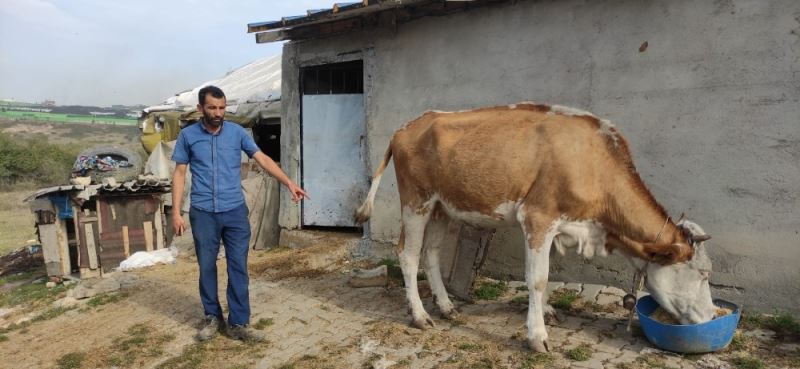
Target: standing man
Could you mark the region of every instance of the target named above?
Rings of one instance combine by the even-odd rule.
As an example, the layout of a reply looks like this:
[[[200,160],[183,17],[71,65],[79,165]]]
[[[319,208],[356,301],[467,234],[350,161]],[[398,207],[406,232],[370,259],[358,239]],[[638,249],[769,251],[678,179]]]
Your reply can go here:
[[[226,253],[228,281],[226,293],[229,311],[227,330],[231,338],[249,341],[263,341],[265,336],[248,327],[250,316],[247,261],[249,240],[251,235],[248,218],[248,212],[241,187],[240,172],[242,151],[255,160],[262,169],[286,186],[295,202],[308,197],[305,191],[288,177],[275,162],[259,150],[253,139],[237,124],[225,121],[226,98],[222,90],[214,86],[207,86],[199,90],[198,110],[203,114],[202,120],[181,130],[171,159],[176,162],[172,187],[173,210],[172,221],[176,236],[183,235],[185,224],[180,212],[187,167],[189,164],[192,176],[190,219],[200,275],[199,280],[199,290],[205,316],[204,323],[196,337],[202,341],[213,338],[224,326],[223,314],[217,291],[217,271],[216,262],[221,239],[224,244]]]

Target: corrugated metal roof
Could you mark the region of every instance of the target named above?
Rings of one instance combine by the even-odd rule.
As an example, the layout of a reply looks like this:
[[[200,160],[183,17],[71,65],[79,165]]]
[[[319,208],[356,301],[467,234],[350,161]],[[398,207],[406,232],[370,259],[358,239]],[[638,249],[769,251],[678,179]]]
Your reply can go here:
[[[50,194],[68,192],[80,192],[79,197],[87,199],[99,193],[104,193],[119,194],[145,192],[150,193],[156,192],[157,193],[168,192],[171,187],[171,180],[167,179],[159,179],[143,176],[137,179],[121,183],[110,183],[87,185],[66,185],[49,187],[40,189],[33,194],[24,199],[24,202]]]
[[[380,21],[376,15],[381,12],[392,11],[390,23],[394,25],[425,16],[435,15],[440,16],[486,5],[507,2],[511,0],[364,0],[356,2],[348,2],[334,3],[331,8],[308,10],[305,15],[286,16],[279,20],[252,23],[248,24],[248,33],[256,33],[256,43],[265,43],[286,40],[298,40],[323,37],[361,30],[369,26],[375,26]]]
[[[292,29],[335,22],[354,18],[373,13],[407,6],[431,3],[445,3],[452,0],[363,0],[356,2],[346,2],[334,3],[331,8],[308,10],[306,15],[287,16],[279,20],[251,23],[247,25],[249,33],[256,33],[256,39],[258,43],[305,38],[309,35],[296,35],[291,33]],[[322,33],[329,34],[339,33],[352,29],[346,26],[335,29],[327,29]]]

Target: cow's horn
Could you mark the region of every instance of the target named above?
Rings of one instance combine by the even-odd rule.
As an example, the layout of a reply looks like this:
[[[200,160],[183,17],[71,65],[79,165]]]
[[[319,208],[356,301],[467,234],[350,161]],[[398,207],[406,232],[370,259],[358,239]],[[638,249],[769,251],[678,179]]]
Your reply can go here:
[[[699,235],[695,236],[692,237],[693,242],[703,242],[708,240],[711,239],[711,236],[707,234],[703,235]]]

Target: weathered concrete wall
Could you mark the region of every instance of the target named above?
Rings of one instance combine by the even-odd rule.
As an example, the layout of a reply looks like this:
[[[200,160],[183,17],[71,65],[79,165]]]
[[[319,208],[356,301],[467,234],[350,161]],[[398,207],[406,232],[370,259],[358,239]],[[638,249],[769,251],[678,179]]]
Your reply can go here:
[[[320,40],[287,44],[284,50],[283,129],[284,159],[296,179],[299,154],[297,66],[364,58],[370,172],[378,165],[393,131],[428,109],[457,110],[529,100],[577,107],[613,121],[628,139],[639,171],[656,198],[675,217],[684,212],[714,236],[709,246],[715,270],[712,276],[716,296],[739,302],[752,309],[800,311],[800,208],[800,103],[800,2],[793,0],[769,1],[525,1],[477,9],[445,17],[429,17],[405,24]],[[552,279],[629,286],[630,269],[616,257],[584,262],[574,257],[554,259]],[[368,232],[376,243],[395,243],[400,230],[400,212],[392,166],[384,175]],[[496,275],[522,276],[522,238],[517,230],[497,233],[485,270]],[[280,224],[289,227],[297,226],[297,209],[284,205]],[[292,204],[284,194],[283,204]],[[649,47],[639,52],[644,41]]]

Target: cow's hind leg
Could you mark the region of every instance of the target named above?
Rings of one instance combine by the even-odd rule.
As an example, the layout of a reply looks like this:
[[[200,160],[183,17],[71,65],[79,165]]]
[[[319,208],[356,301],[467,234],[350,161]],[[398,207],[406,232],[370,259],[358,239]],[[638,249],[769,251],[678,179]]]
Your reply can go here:
[[[448,224],[451,219],[438,208],[434,212],[427,226],[425,233],[424,244],[425,272],[431,288],[434,299],[443,317],[447,319],[454,319],[457,314],[457,312],[446,291],[441,274],[439,254],[443,243],[450,241],[455,241],[454,237],[447,238]]]
[[[407,207],[403,208],[402,215],[404,239],[403,249],[399,252],[399,260],[403,275],[405,284],[407,300],[411,309],[412,319],[411,325],[417,328],[424,329],[435,324],[423,307],[419,294],[417,280],[421,250],[426,226],[430,217],[430,205],[423,207],[418,209]]]
[[[527,338],[530,348],[538,352],[549,352],[548,337],[544,320],[544,314],[549,310],[545,299],[549,268],[549,257],[553,236],[548,231],[553,224],[554,219],[550,217],[545,217],[538,214],[527,214],[523,223],[523,231],[526,239],[525,256],[525,272],[526,282],[529,292],[529,306],[527,318]]]

